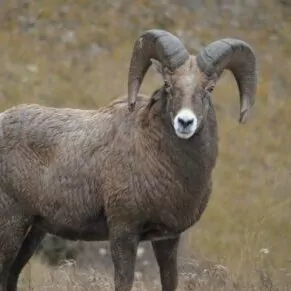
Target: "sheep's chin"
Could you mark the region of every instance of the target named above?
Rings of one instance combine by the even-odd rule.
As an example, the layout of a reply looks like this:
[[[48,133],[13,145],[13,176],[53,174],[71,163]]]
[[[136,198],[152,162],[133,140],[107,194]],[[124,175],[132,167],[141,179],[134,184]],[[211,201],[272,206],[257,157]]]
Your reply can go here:
[[[184,133],[177,131],[175,131],[175,132],[178,138],[179,137],[181,139],[187,139],[191,138],[194,134],[195,132]]]

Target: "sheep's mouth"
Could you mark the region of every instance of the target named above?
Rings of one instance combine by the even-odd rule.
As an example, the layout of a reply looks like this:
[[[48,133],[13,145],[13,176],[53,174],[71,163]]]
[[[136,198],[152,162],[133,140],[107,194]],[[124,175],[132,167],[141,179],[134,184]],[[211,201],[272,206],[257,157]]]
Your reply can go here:
[[[187,130],[175,130],[176,135],[180,138],[183,139],[187,139],[191,138],[194,135],[195,131]]]

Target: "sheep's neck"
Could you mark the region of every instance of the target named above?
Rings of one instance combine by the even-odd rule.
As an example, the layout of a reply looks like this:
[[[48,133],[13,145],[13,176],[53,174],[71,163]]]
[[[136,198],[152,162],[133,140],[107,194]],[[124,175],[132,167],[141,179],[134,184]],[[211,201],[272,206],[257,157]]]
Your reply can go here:
[[[161,161],[161,155],[165,155],[164,159],[169,159],[173,167],[176,167],[179,171],[183,170],[184,173],[195,174],[196,176],[205,169],[210,173],[209,169],[214,167],[218,151],[217,144],[218,143],[216,117],[212,104],[210,102],[210,107],[208,113],[205,117],[202,126],[196,134],[188,140],[180,139],[175,133],[168,114],[166,113],[158,115],[159,114],[152,114],[151,121],[141,134],[146,153],[147,150],[152,151],[157,155],[157,159]],[[152,143],[149,145],[149,140]],[[198,177],[200,181],[202,178]]]
[[[165,205],[165,214],[159,213],[158,222],[161,217],[165,217],[164,223],[174,226],[176,222],[180,222],[177,228],[188,227],[199,218],[203,211],[211,191],[211,177],[217,155],[217,132],[215,115],[211,113],[206,118],[204,125],[199,133],[188,140],[183,140],[178,138],[169,124],[162,118],[156,118],[154,123],[145,128],[140,136],[140,143],[137,154],[139,162],[138,168],[141,172],[142,179],[141,183],[146,186],[145,190],[152,201],[153,205]],[[160,192],[160,198],[155,195]],[[155,212],[151,213],[154,217]],[[156,201],[161,199],[160,203]]]

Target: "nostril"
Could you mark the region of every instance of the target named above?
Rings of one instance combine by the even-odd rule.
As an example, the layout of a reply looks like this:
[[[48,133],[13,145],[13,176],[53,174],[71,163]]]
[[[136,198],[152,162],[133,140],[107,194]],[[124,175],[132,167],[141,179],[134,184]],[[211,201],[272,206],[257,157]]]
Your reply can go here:
[[[179,118],[178,119],[178,123],[184,127],[186,126],[186,123],[183,119]]]
[[[194,120],[195,119],[190,119],[192,120],[188,120],[186,123],[186,126],[189,126],[193,124]]]
[[[185,128],[193,124],[194,120],[195,119],[185,120],[181,118],[178,118],[178,123]]]

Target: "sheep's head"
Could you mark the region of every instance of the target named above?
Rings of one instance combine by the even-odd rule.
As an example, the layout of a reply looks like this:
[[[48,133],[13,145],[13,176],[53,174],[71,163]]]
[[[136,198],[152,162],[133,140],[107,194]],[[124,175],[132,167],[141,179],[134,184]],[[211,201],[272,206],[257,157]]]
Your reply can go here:
[[[179,39],[168,32],[161,30],[148,30],[136,42],[134,48],[129,71],[128,90],[128,101],[129,109],[133,110],[135,105],[136,97],[144,77],[150,65],[153,63],[164,79],[164,89],[166,96],[166,109],[175,131],[178,137],[185,139],[192,137],[200,126],[207,111],[210,96],[219,77],[225,69],[229,69],[233,74],[237,82],[240,93],[240,116],[239,121],[242,123],[246,121],[249,110],[254,103],[257,84],[256,67],[256,59],[250,46],[246,43],[237,39],[221,39],[210,44],[201,50],[196,57],[189,54],[185,47]]]

